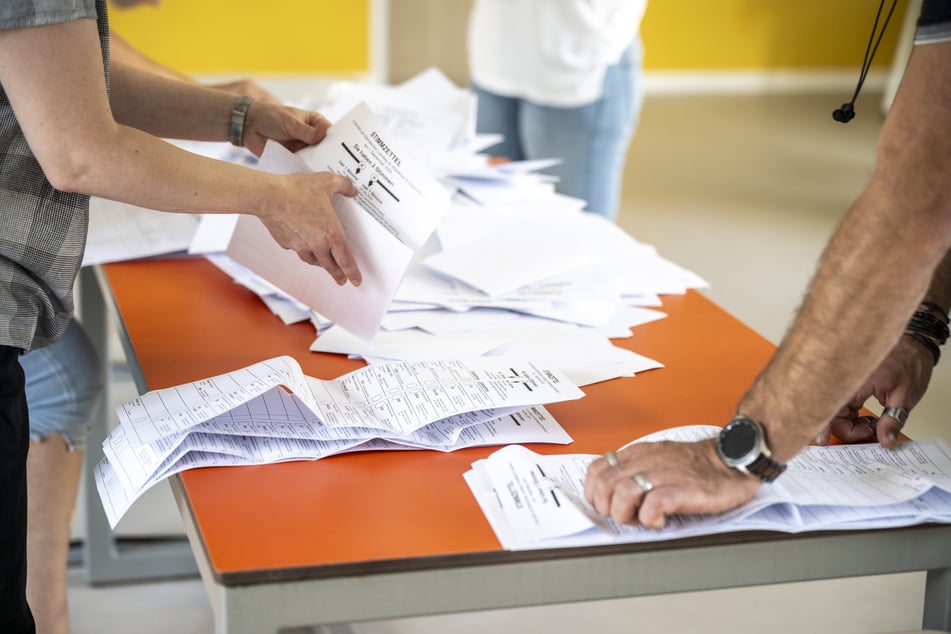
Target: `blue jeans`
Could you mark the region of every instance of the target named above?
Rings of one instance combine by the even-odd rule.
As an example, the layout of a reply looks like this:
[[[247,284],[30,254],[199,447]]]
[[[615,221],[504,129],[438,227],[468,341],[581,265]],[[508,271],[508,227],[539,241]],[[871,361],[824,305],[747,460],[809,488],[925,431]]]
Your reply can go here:
[[[618,63],[608,68],[605,75],[603,95],[598,101],[580,107],[566,108],[543,106],[526,100],[494,94],[474,84],[470,86],[478,98],[477,113],[477,132],[482,133],[501,133],[506,138],[497,145],[487,148],[486,152],[516,160],[559,158],[564,162],[544,172],[560,177],[555,189],[560,193],[585,200],[587,209],[613,220],[617,216],[624,164],[629,143],[634,131],[643,100],[641,81],[642,67],[642,47],[639,38],[624,53]]]
[[[19,359],[26,377],[26,395],[30,418],[30,438],[36,441],[58,434],[63,436],[69,450],[83,450],[94,410],[98,404],[103,391],[99,358],[80,323],[72,319],[62,337],[49,346],[29,352]]]

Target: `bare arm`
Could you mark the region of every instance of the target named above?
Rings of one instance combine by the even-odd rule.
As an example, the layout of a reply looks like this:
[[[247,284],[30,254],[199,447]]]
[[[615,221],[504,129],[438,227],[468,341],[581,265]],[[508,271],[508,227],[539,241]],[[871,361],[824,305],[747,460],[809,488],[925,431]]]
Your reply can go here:
[[[116,74],[115,117],[107,99],[96,25],[93,20],[83,19],[60,24],[0,32],[0,78],[29,144],[51,183],[60,190],[81,192],[161,210],[193,213],[214,212],[248,213],[259,217],[282,246],[294,249],[303,260],[322,265],[339,283],[360,281],[360,275],[330,201],[335,194],[356,195],[352,184],[345,178],[328,173],[279,176],[204,158],[178,149],[127,124],[138,124],[148,131],[205,140],[226,140],[233,95],[169,80],[143,79],[144,73],[133,73],[120,64]],[[259,152],[268,137],[291,145],[316,143],[324,136],[328,123],[313,112],[309,116],[271,104],[251,104],[245,144]]]
[[[919,302],[923,299],[951,242],[951,187],[947,184],[951,166],[951,103],[951,42],[916,47],[880,139],[876,171],[867,189],[854,204],[827,247],[802,308],[778,350],[739,404],[738,411],[763,423],[775,458],[786,462],[826,426],[895,345]],[[620,463],[611,468],[603,458],[591,463],[585,485],[586,496],[599,512],[624,522],[638,521],[653,527],[663,526],[666,516],[678,512],[716,512],[746,502],[761,485],[757,479],[727,468],[717,455],[713,440],[699,443],[639,443],[617,452]],[[635,473],[647,474],[655,488],[645,495],[631,479]]]
[[[951,43],[916,47],[879,142],[876,172],[869,186],[853,206],[828,245],[802,309],[776,354],[742,401],[738,410],[765,423],[774,452],[780,460],[788,460],[815,436],[892,349],[929,287],[951,243],[951,190],[947,181],[951,163],[951,138],[942,132],[951,126]]]

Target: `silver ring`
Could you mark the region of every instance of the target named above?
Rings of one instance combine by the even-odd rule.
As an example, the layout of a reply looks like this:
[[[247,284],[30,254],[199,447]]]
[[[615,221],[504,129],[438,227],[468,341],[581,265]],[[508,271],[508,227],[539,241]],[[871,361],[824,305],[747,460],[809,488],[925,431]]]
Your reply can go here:
[[[638,486],[645,495],[651,491],[654,487],[650,480],[642,473],[635,473],[631,478]]]
[[[882,416],[889,416],[899,422],[901,429],[905,426],[909,413],[909,409],[901,406],[892,406],[890,407],[885,407],[882,412]]]
[[[606,453],[605,452],[604,457],[608,464],[610,468],[614,468],[619,465],[619,461],[614,451],[610,451]]]

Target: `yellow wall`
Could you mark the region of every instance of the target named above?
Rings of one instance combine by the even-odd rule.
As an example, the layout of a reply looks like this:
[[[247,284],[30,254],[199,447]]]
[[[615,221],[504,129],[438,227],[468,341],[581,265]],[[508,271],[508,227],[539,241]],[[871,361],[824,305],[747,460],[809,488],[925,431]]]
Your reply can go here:
[[[645,66],[652,70],[681,70],[796,69],[861,66],[879,2],[872,0],[649,0],[642,28],[645,50]],[[875,59],[875,66],[886,66],[891,59],[906,8],[906,0],[898,3]],[[892,2],[886,1],[882,18]]]
[[[162,0],[161,5],[111,11],[112,26],[124,37],[157,60],[188,73],[203,74],[251,73],[258,74],[349,74],[369,71],[368,42],[369,0]],[[650,0],[642,28],[645,45],[645,64],[649,70],[738,70],[805,69],[860,66],[879,2],[870,0]],[[878,67],[889,63],[908,0],[901,0],[875,60]],[[391,0],[391,11],[402,6],[397,0]],[[460,3],[460,10],[467,11],[467,4]],[[463,47],[461,39],[454,45]]]
[[[118,9],[110,5],[111,27],[147,55],[167,65],[187,73],[202,74],[226,74],[233,73],[278,74],[360,73],[368,70],[368,0],[162,0],[158,6],[145,5],[130,9]]]

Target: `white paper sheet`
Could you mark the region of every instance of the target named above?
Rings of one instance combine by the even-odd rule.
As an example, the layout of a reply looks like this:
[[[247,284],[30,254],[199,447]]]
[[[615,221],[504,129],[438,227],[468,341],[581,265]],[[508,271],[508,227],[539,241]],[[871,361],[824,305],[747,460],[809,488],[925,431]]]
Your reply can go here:
[[[781,478],[770,485],[761,487],[754,499],[740,508],[716,515],[671,516],[664,531],[619,524],[598,515],[583,499],[583,486],[587,465],[597,456],[577,454],[540,456],[519,445],[506,447],[475,463],[465,478],[503,546],[511,550],[662,540],[722,532],[764,530],[787,532],[891,527],[928,522],[951,522],[951,450],[941,441],[904,442],[895,450],[887,450],[876,444],[808,447],[793,460]],[[714,435],[719,429],[708,425],[666,430],[638,442],[663,440],[686,441]]]
[[[468,361],[407,362],[369,366],[330,381],[306,377],[291,357],[278,357],[228,373],[168,389],[152,391],[117,408],[120,424],[103,443],[105,457],[97,472],[97,485],[112,526],[147,488],[171,474],[194,466],[256,464],[286,460],[317,459],[343,451],[375,447],[374,440],[405,448],[425,448],[447,451],[466,446],[512,442],[571,442],[568,436],[540,404],[579,398],[584,394],[557,370],[519,360],[478,358]]]
[[[278,144],[268,143],[259,167],[278,173],[302,171],[331,171],[348,176],[360,192],[355,199],[339,196],[334,198],[334,206],[363,276],[362,286],[338,286],[324,270],[305,264],[294,252],[280,248],[257,218],[241,215],[227,250],[228,255],[296,299],[367,341],[375,336],[386,310],[415,251],[421,248],[445,211],[450,193],[407,154],[387,141],[372,113],[363,104],[333,126],[324,141],[293,156]]]

